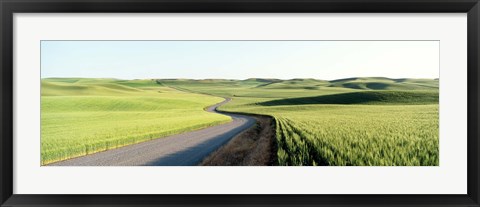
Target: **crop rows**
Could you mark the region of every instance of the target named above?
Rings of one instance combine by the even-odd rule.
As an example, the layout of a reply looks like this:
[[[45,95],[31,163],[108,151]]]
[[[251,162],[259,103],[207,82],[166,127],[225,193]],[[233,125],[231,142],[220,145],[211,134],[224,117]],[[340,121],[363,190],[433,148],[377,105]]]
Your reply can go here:
[[[337,115],[330,115],[329,111],[318,111],[309,115],[299,113],[286,116],[276,116],[278,154],[278,164],[291,166],[314,165],[343,166],[435,166],[439,164],[438,121],[438,109],[434,106],[420,106],[405,108],[401,110],[390,110],[384,107],[378,107],[368,113],[363,109],[342,109],[346,114],[340,115],[341,109],[337,109]],[[343,117],[335,120],[333,116]]]

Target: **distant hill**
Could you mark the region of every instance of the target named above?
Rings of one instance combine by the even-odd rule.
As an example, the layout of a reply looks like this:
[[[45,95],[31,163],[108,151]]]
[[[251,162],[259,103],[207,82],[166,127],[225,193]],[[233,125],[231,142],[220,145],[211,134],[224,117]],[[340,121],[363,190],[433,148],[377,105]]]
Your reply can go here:
[[[299,78],[284,80],[278,79],[256,78],[251,78],[243,80],[221,79],[203,79],[199,80],[191,79],[156,79],[134,80],[123,80],[108,78],[48,78],[42,79],[42,95],[87,95],[93,92],[104,95],[125,94],[139,92],[144,89],[162,86],[169,86],[200,91],[208,92],[212,89],[223,92],[220,95],[236,94],[242,96],[260,96],[255,92],[249,93],[246,89],[255,89],[255,91],[263,91],[263,94],[268,97],[268,91],[272,90],[285,92],[282,96],[288,96],[289,91],[311,91],[312,93],[323,92],[333,93],[363,91],[380,91],[384,90],[393,91],[407,91],[411,90],[430,91],[438,91],[439,83],[439,79],[393,79],[381,77],[355,77],[328,81],[309,78]],[[240,90],[239,89],[245,90],[239,94],[231,92]],[[290,97],[296,97],[292,93]]]
[[[243,80],[219,79],[204,79],[200,80],[186,79],[156,79],[132,80],[77,78],[52,78],[42,79],[41,96],[78,96],[99,95],[106,96],[133,95],[146,92],[158,94],[170,90],[176,90],[200,93],[226,97],[238,97],[261,98],[256,103],[260,105],[289,105],[312,104],[425,104],[438,103],[438,89],[439,81],[432,79],[392,79],[381,77],[370,77],[366,78],[348,78],[329,81],[314,79],[303,79],[299,78],[284,80],[276,79],[254,78]]]
[[[89,95],[103,95],[107,96],[122,95],[127,95],[132,93],[143,92],[143,89],[147,89],[151,87],[156,87],[161,86],[154,81],[156,80],[131,80],[105,79],[81,78],[47,78],[41,80],[41,92],[42,96],[66,96]]]
[[[158,82],[164,82],[170,85],[197,86],[209,86],[226,85],[230,86],[234,85],[246,87],[247,86],[266,89],[300,89],[315,90],[327,87],[366,90],[433,90],[438,89],[439,83],[439,79],[393,79],[382,77],[354,77],[352,78],[341,79],[328,81],[309,78],[305,79],[299,78],[285,80],[277,79],[253,78],[242,80],[210,79],[203,80],[181,79],[159,79]]]
[[[368,77],[366,78],[355,78],[341,79],[330,81],[330,87],[342,87],[355,89],[378,90],[419,90],[438,89],[438,85],[439,81],[432,79],[392,79],[381,77]]]

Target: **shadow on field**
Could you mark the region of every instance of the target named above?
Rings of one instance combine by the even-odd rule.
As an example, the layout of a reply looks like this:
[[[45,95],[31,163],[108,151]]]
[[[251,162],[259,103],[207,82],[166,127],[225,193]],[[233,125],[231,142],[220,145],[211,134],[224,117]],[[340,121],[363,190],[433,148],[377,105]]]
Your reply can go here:
[[[432,92],[428,91],[424,92],[413,91],[415,92],[407,91],[384,91],[380,92],[372,91],[365,92],[356,92],[336,94],[318,96],[310,97],[305,97],[281,99],[257,103],[259,105],[266,106],[289,105],[319,104],[433,104],[438,103],[438,92]]]

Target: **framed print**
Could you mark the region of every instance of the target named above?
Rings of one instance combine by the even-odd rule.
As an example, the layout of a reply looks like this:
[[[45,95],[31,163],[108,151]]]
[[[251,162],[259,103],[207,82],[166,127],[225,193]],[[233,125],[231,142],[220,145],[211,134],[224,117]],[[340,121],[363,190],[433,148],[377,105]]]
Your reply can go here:
[[[2,126],[1,135],[1,206],[213,206],[367,206],[371,205],[392,206],[479,206],[478,82],[479,78],[479,5],[477,0],[455,1],[446,0],[390,1],[349,0],[332,2],[319,0],[305,1],[162,1],[58,1],[41,0],[37,1],[1,1]]]

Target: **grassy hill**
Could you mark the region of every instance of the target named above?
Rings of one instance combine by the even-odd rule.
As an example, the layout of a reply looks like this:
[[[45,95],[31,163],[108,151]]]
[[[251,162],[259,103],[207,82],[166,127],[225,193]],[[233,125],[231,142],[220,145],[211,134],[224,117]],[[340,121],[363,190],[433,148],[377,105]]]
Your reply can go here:
[[[268,101],[259,103],[257,104],[267,106],[282,105],[292,105],[315,104],[396,104],[401,105],[424,104],[438,104],[439,99],[438,92],[434,91],[364,91],[360,92],[355,92],[326,95],[310,97],[292,98],[283,99]]]
[[[328,81],[308,78],[306,79],[299,78],[286,80],[274,79],[267,79],[253,78],[242,80],[211,79],[203,80],[179,79],[159,79],[158,82],[173,86],[179,86],[187,88],[193,87],[202,89],[215,88],[223,86],[228,87],[238,87],[241,89],[246,88],[259,90],[266,89],[280,89],[293,90],[297,89],[314,90],[335,90],[353,89],[362,90],[438,90],[439,79],[392,79],[381,77],[363,77],[361,78],[351,78],[334,80]]]
[[[380,77],[373,77],[369,78],[354,78],[342,79],[330,81],[330,87],[343,87],[355,89],[384,90],[421,90],[438,89],[438,80],[426,79],[392,79]]]

